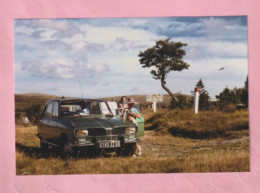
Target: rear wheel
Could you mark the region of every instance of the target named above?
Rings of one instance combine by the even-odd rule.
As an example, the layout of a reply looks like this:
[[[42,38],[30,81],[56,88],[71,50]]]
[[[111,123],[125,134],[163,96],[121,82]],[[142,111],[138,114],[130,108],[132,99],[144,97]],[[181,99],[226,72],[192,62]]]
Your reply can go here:
[[[41,140],[40,139],[40,144],[41,150],[42,152],[47,153],[49,148],[49,145]]]
[[[41,140],[40,141],[41,154],[44,156],[47,156],[49,153],[49,145]]]

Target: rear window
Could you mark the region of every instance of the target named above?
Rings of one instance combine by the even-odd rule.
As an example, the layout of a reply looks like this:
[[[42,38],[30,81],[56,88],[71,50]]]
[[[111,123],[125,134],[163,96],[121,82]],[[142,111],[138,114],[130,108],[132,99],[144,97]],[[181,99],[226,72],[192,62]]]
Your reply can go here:
[[[52,117],[52,115],[53,103],[49,103],[51,104],[48,104],[44,114],[44,118],[48,119]]]
[[[68,116],[73,115],[79,111],[80,111],[82,110],[80,105],[74,104],[76,105],[72,104],[68,105],[67,104],[65,105],[61,105],[60,109],[61,111],[61,115],[64,116]]]

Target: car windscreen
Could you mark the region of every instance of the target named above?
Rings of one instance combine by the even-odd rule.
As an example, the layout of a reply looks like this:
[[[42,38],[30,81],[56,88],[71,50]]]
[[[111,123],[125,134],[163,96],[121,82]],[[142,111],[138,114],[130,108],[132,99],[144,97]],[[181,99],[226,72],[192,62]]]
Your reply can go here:
[[[113,114],[114,115],[118,115],[119,113],[118,105],[117,102],[113,101],[108,101],[107,103],[111,110]]]
[[[106,102],[100,101],[89,101],[85,102],[86,101],[79,103],[68,103],[61,104],[60,108],[61,110],[61,115],[64,116],[75,116],[80,115],[84,116],[93,115],[102,115],[110,114],[109,107],[108,107]]]

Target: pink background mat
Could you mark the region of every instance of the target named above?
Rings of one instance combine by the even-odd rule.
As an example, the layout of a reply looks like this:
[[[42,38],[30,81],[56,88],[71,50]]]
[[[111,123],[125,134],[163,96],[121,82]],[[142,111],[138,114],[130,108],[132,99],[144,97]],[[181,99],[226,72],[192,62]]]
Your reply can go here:
[[[177,192],[181,193],[186,192],[210,193],[219,192],[226,192],[245,193],[260,192],[260,130],[259,126],[260,98],[259,86],[260,76],[260,2],[256,0],[163,0],[133,0],[129,1],[115,0],[104,1],[98,0],[93,1],[87,0],[75,0],[73,1],[64,0],[0,0],[0,88],[1,92],[0,103],[1,108],[0,117],[0,193],[29,193],[42,192],[46,193],[63,192],[67,193],[74,192],[110,192],[165,192]],[[76,175],[16,176],[15,165],[15,141],[14,108],[14,86],[13,43],[13,19],[49,18],[76,18],[131,17],[151,17],[174,16],[231,16],[233,15],[244,15],[248,16],[248,42],[249,88],[250,122],[250,172],[240,173],[226,173],[162,174],[143,174],[111,175]]]

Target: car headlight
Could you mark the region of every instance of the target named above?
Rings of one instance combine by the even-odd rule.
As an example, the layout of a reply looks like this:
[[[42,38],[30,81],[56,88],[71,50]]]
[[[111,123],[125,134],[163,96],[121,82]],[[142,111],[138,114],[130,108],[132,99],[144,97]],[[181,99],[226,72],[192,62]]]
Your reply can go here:
[[[125,133],[128,134],[132,134],[136,132],[136,128],[134,127],[128,127],[127,129],[126,127]]]
[[[76,133],[77,137],[84,137],[88,136],[89,133],[88,130],[77,130]]]

